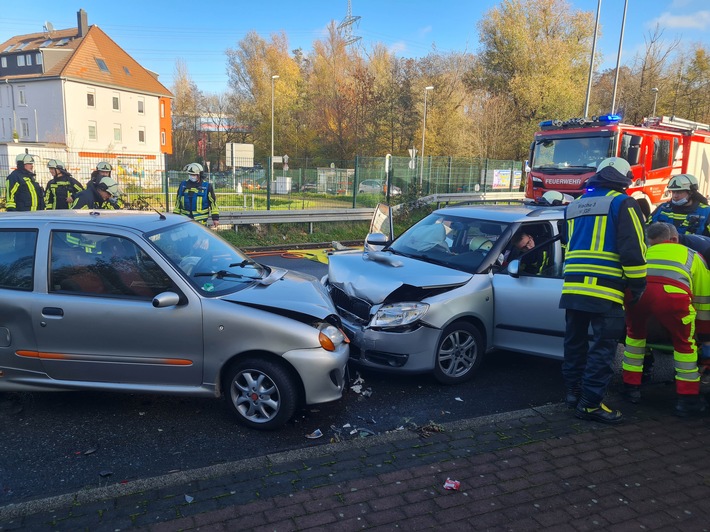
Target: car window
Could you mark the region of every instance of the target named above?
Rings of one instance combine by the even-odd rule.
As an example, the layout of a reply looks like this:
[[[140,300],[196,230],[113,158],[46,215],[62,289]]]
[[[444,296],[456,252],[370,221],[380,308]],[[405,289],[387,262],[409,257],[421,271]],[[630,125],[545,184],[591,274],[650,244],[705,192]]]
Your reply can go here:
[[[263,278],[266,274],[266,270],[210,230],[195,222],[186,222],[149,235],[150,241],[185,277],[192,284],[205,295],[218,295],[244,289],[254,282]]]
[[[2,230],[0,234],[0,288],[31,291],[33,288],[34,262],[37,237],[37,232],[28,230]]]
[[[142,249],[129,239],[116,236],[101,234],[54,231],[51,238],[50,292],[73,293],[151,299],[159,293],[174,289],[171,279]]]
[[[434,213],[413,226],[392,243],[389,249],[397,253],[434,262],[456,269],[472,273],[476,272],[486,256],[490,253],[507,227],[505,223],[482,220],[450,215],[442,215]]]
[[[531,275],[541,277],[561,277],[561,269],[562,265],[561,248],[558,240],[551,241],[555,236],[551,223],[531,223],[523,224],[515,233],[506,247],[503,254],[503,267],[515,260],[520,260],[519,275]],[[504,267],[501,273],[508,273]]]

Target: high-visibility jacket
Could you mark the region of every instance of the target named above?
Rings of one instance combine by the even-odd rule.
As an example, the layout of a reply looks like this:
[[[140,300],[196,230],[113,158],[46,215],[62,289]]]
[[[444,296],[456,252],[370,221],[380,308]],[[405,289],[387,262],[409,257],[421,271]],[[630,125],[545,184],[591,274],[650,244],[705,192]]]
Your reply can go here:
[[[674,344],[674,357],[676,373],[676,383],[679,393],[697,393],[698,383],[700,379],[697,367],[697,354],[693,339],[695,328],[692,322],[710,318],[710,273],[703,258],[695,251],[677,243],[666,242],[651,246],[647,251],[647,282],[649,286],[655,286],[673,299],[656,299],[654,312],[658,312],[658,305],[667,302],[666,309],[678,302],[677,298],[683,296],[687,298],[685,315],[678,316],[675,328],[677,333],[687,339],[682,342],[682,350]],[[646,347],[646,338],[633,336],[639,334],[630,328],[628,333],[622,366],[625,374],[623,379],[632,384],[639,384]],[[650,309],[633,307],[629,311],[631,317],[636,311],[645,312]],[[647,303],[644,296],[637,305],[642,307]],[[667,309],[664,314],[669,315]],[[697,308],[703,309],[700,313]]]
[[[74,178],[71,174],[63,173],[52,178],[46,185],[45,200],[46,208],[51,210],[58,209],[69,209],[71,204],[78,193],[82,192],[84,188],[79,181]],[[71,203],[69,200],[71,197]]]
[[[35,179],[35,174],[25,169],[17,168],[7,176],[6,201],[6,211],[31,211],[44,210],[45,206],[44,199],[44,192],[41,186]]]
[[[660,205],[652,214],[647,223],[665,222],[676,226],[679,234],[685,234],[687,233],[701,235],[710,236],[710,206],[699,202],[694,208],[690,209],[684,206],[674,206],[671,202],[667,202]]]
[[[194,219],[205,225],[210,214],[214,221],[219,220],[219,210],[217,206],[215,193],[211,184],[207,181],[195,182],[187,180],[181,183],[177,192],[176,201],[174,212],[178,214],[182,214]]]
[[[642,213],[636,201],[619,191],[599,187],[589,191],[568,205],[565,212],[567,249],[565,257],[561,307],[568,308],[571,301],[577,298],[593,298],[623,305],[625,288],[630,280],[644,283],[646,275],[646,248]]]

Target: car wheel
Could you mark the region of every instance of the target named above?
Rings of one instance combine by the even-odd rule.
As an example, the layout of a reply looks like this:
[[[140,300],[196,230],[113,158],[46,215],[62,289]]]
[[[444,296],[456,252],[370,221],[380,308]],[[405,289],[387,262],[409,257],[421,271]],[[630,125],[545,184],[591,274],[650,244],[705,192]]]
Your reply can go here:
[[[456,384],[464,382],[472,378],[483,359],[484,347],[481,333],[476,326],[464,321],[459,321],[450,325],[443,331],[437,348],[435,361],[434,376],[441,384]]]
[[[228,391],[227,398],[230,407],[236,415],[240,423],[252,428],[264,430],[274,430],[284,425],[293,415],[296,409],[298,398],[297,386],[292,376],[281,366],[267,360],[247,359],[237,363],[228,374],[226,383]]]

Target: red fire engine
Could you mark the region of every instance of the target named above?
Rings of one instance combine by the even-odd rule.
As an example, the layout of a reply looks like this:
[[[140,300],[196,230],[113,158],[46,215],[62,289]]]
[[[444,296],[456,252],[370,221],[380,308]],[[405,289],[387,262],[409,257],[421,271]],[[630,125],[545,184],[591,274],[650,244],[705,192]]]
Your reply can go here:
[[[665,187],[672,176],[683,173],[690,173],[698,179],[701,193],[707,196],[710,192],[710,125],[665,116],[646,119],[641,126],[633,126],[620,123],[621,117],[617,115],[604,115],[590,119],[550,120],[542,122],[531,146],[526,183],[526,197],[536,200],[547,191],[556,190],[576,197],[584,192],[587,180],[593,175],[599,162],[610,156],[622,157],[630,163],[635,178],[627,193],[637,199],[644,213],[648,215],[656,204],[666,201],[669,197]]]

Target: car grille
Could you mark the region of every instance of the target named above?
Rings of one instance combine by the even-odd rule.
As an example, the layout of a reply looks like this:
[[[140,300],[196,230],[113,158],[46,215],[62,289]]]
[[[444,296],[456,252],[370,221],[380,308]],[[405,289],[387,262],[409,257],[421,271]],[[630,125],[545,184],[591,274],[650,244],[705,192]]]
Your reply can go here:
[[[334,303],[338,310],[351,316],[352,316],[362,323],[368,323],[370,319],[370,310],[371,306],[369,302],[358,298],[351,298],[342,290],[334,286],[330,285],[330,292]]]

